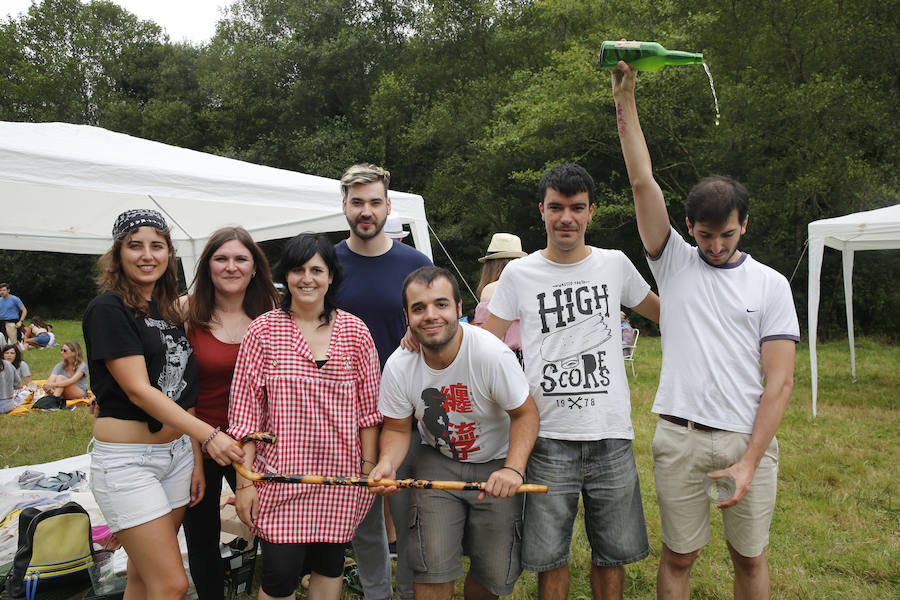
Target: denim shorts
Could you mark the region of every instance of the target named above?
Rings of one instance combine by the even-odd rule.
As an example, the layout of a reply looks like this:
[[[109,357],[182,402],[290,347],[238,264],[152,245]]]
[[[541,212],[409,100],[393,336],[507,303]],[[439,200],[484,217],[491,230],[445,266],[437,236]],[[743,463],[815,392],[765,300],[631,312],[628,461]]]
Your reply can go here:
[[[678,425],[659,419],[652,444],[655,480],[662,527],[662,540],[669,549],[677,553],[686,554],[702,548],[711,540],[710,513],[713,507],[702,488],[703,477],[708,472],[725,468],[737,462],[743,455],[749,443],[750,434],[725,431],[703,431]],[[778,441],[773,437],[754,474],[750,489],[738,504],[721,510],[725,538],[741,556],[756,557],[762,553],[769,541],[769,530],[775,507],[778,465]]]
[[[42,347],[46,347],[50,341],[50,337],[49,333],[42,333],[34,337],[34,343]]]
[[[115,532],[149,522],[165,515],[175,509],[188,504],[190,483],[193,467],[193,451],[188,435],[165,444],[142,444],[102,442],[94,440],[91,455],[90,486],[99,507],[111,530]]]
[[[508,499],[489,496],[477,501],[479,492],[423,489],[413,489],[408,523],[410,531],[407,555],[416,583],[443,583],[454,580],[463,574],[461,559],[463,554],[470,557],[470,574],[492,594],[503,596],[510,595],[521,572],[522,493]],[[429,446],[420,446],[413,467],[416,478],[441,480],[486,481],[492,473],[504,465],[503,459],[480,463],[467,463],[451,460]]]
[[[531,483],[548,485],[548,494],[529,494],[525,502],[525,522],[522,561],[525,569],[543,573],[569,563],[573,527],[579,506],[579,498],[583,497],[585,526],[592,553],[592,563],[598,566],[620,566],[640,561],[649,554],[649,545],[631,439],[609,439],[594,441],[570,441],[538,437],[528,463],[527,480]]]

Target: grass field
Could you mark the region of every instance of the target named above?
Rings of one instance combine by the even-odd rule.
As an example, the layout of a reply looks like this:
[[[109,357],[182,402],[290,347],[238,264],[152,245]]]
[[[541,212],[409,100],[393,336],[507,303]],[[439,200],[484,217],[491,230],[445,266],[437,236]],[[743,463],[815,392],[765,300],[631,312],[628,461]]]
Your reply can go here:
[[[781,456],[779,493],[768,550],[774,598],[797,599],[900,599],[900,503],[898,496],[900,421],[897,408],[900,385],[900,346],[882,344],[872,339],[858,339],[857,344],[857,382],[851,382],[847,341],[833,342],[819,345],[819,417],[812,417],[808,350],[804,344],[799,345],[794,394],[778,434]],[[635,447],[652,550],[650,557],[626,570],[626,598],[655,599],[655,581],[660,545],[660,529],[653,482],[650,446],[656,419],[650,412],[661,357],[658,338],[641,337],[636,357],[637,376],[631,378]],[[33,413],[22,417],[0,416],[0,466],[40,463],[84,452],[90,439],[91,417],[84,407],[72,412]],[[713,520],[713,541],[702,553],[693,571],[692,598],[712,600],[732,597],[730,562],[721,534],[720,519]],[[590,598],[588,576],[590,555],[582,527],[577,528],[573,546],[571,598]],[[27,351],[25,356],[36,378],[44,378],[59,359],[58,349]],[[81,340],[80,325],[75,322],[54,322],[58,342]],[[512,598],[537,598],[534,574],[524,573]]]

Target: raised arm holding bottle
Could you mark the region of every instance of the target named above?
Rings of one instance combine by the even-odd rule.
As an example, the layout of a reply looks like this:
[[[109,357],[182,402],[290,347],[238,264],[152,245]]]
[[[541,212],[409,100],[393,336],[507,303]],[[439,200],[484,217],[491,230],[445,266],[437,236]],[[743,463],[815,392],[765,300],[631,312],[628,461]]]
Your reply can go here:
[[[661,189],[653,177],[651,159],[638,119],[635,98],[635,70],[621,61],[611,76],[620,142],[633,189],[638,229],[660,292],[663,361],[653,411],[660,416],[653,441],[654,471],[662,528],[662,548],[658,577],[658,597],[687,599],[690,595],[690,570],[702,547],[710,541],[710,505],[703,490],[703,476],[735,478],[735,495],[715,505],[722,509],[724,533],[735,570],[734,597],[758,599],[769,598],[768,564],[765,552],[775,503],[779,451],[775,435],[792,390],[795,345],[799,338],[799,328],[789,284],[784,276],[737,249],[748,222],[749,196],[745,187],[732,178],[718,175],[704,178],[689,193],[685,202],[686,226],[697,247],[689,244],[671,225]]]

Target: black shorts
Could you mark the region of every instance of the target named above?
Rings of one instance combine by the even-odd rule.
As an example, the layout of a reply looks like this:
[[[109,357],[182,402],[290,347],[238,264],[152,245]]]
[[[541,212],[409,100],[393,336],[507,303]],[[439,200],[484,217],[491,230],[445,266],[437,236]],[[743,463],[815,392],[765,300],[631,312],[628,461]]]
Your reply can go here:
[[[264,592],[272,597],[292,596],[296,591],[299,580],[305,569],[330,578],[342,576],[344,567],[344,549],[347,544],[318,542],[304,543],[273,543],[261,540],[263,563],[261,579],[261,586]]]

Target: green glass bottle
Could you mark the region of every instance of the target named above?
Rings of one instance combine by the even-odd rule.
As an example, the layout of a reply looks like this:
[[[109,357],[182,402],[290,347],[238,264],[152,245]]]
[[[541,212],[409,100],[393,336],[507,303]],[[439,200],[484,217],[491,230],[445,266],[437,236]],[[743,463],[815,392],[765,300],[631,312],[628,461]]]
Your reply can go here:
[[[702,64],[703,60],[703,54],[667,50],[659,44],[654,42],[624,41],[603,41],[599,57],[603,69],[614,69],[620,60],[625,62],[636,70],[655,70],[668,65],[679,65]]]

